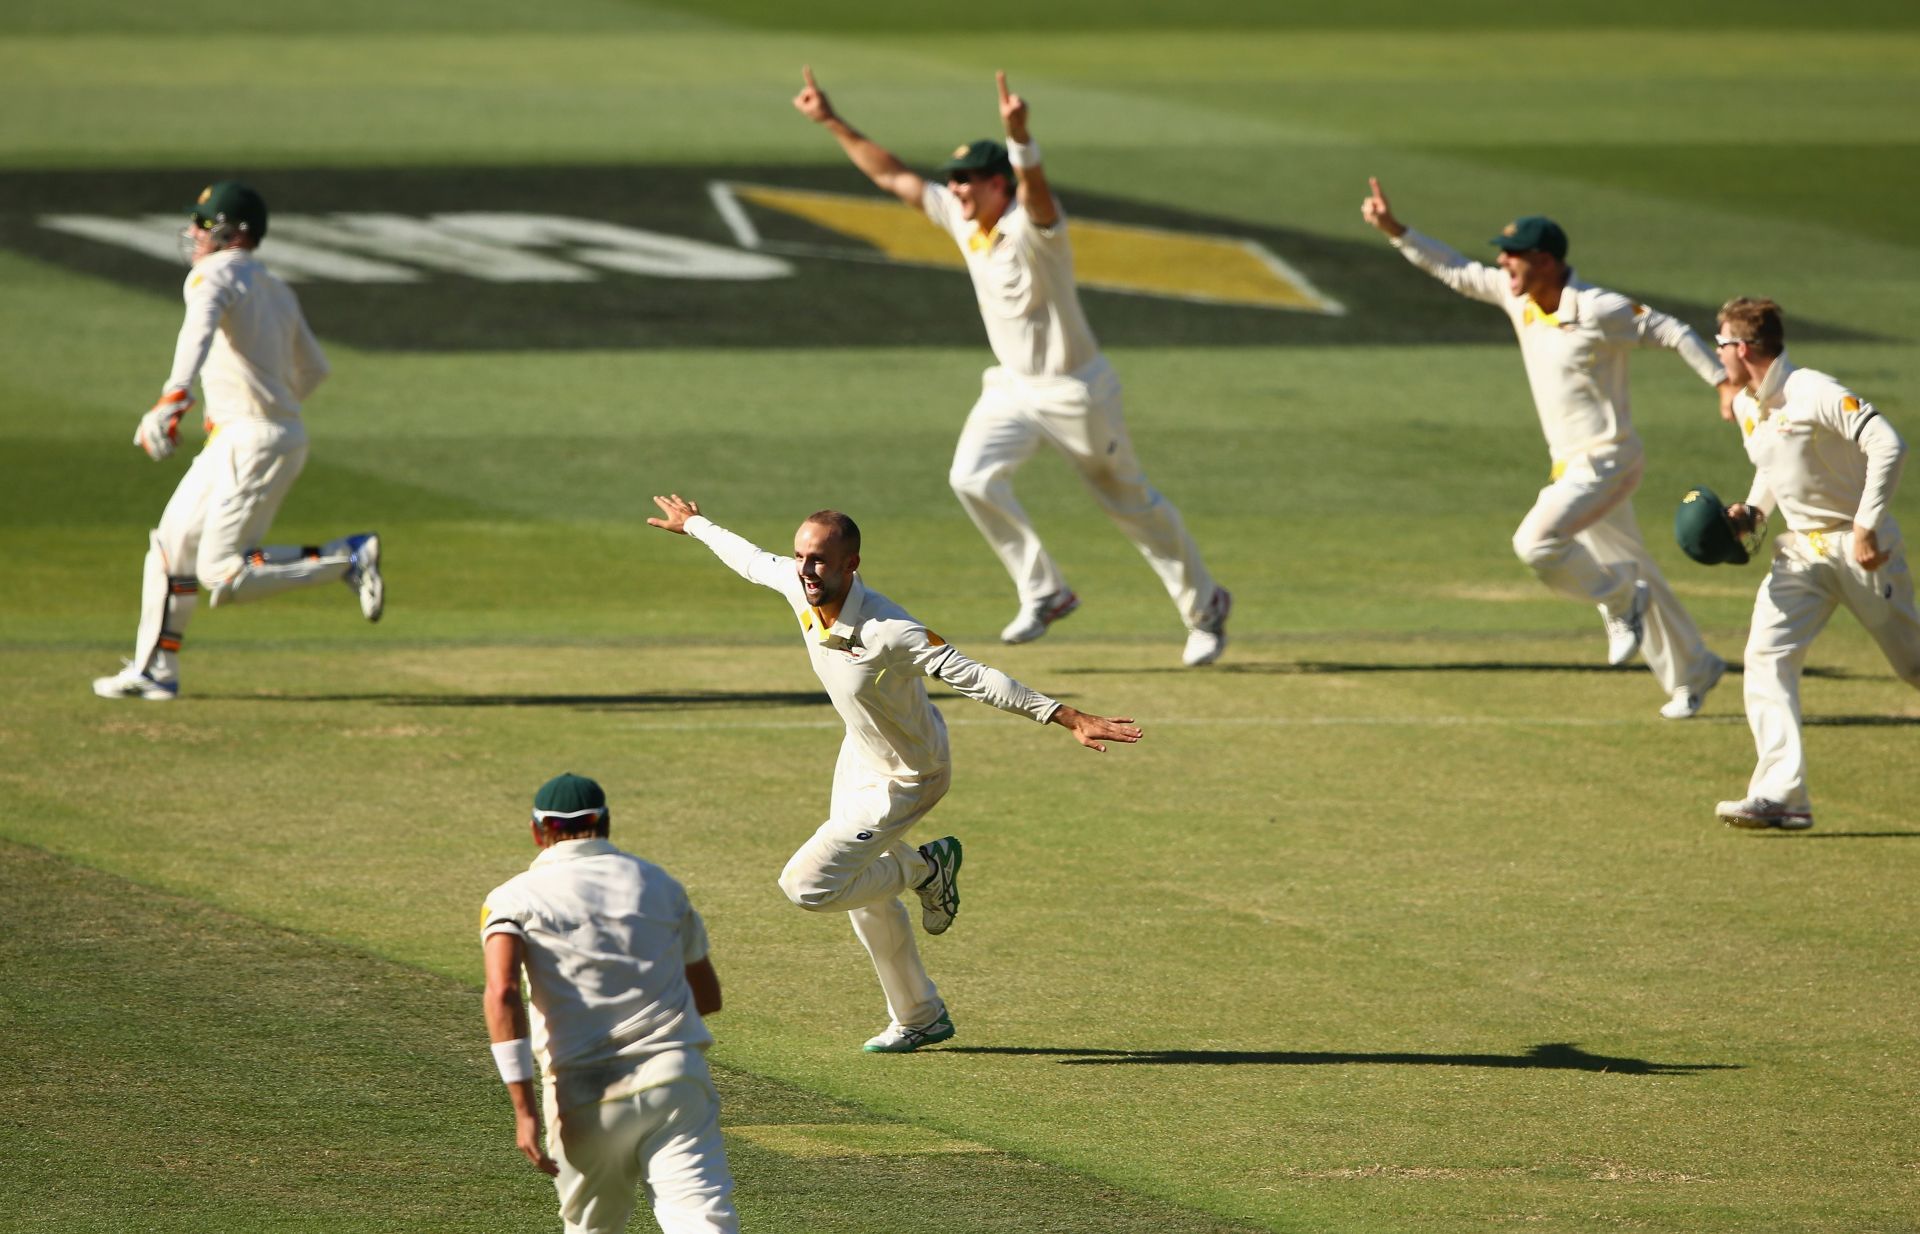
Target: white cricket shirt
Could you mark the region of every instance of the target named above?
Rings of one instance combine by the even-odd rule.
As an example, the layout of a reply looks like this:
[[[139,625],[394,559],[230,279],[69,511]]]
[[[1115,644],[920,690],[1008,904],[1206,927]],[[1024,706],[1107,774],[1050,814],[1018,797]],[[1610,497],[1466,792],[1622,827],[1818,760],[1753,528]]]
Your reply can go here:
[[[519,935],[524,943],[531,1040],[559,1110],[706,1072],[702,1053],[713,1040],[696,1008],[684,968],[708,955],[706,927],[680,884],[662,869],[599,838],[560,841],[542,850],[529,869],[491,891],[482,909],[481,938],[504,932]]]
[[[298,416],[303,402],[331,369],[290,288],[246,248],[219,251],[195,263],[182,286],[187,310],[164,394],[189,388],[197,376],[202,384],[207,419],[215,425],[238,419],[291,419]]]
[[[1633,348],[1659,347],[1675,351],[1708,384],[1717,386],[1726,376],[1707,344],[1686,324],[1621,295],[1572,279],[1553,314],[1544,313],[1528,296],[1512,294],[1504,271],[1469,259],[1447,246],[1410,229],[1391,242],[1410,262],[1464,296],[1498,306],[1508,315],[1520,344],[1525,369],[1552,460],[1558,465],[1590,453],[1640,447],[1631,421],[1628,362]]]
[[[837,619],[829,625],[807,601],[792,559],[766,552],[701,515],[688,519],[685,530],[742,577],[783,594],[792,607],[814,670],[846,727],[846,744],[869,770],[888,778],[910,780],[938,773],[951,764],[945,720],[927,696],[923,678],[934,675],[966,696],[1047,724],[1060,704],[963,655],[885,596],[867,588],[857,574]]]
[[[1003,368],[1020,378],[1070,377],[1099,358],[1099,348],[1078,299],[1065,212],[1046,228],[1033,224],[1027,212],[1014,201],[992,230],[983,233],[975,222],[965,219],[961,202],[944,186],[928,181],[921,205],[930,219],[954,238],[967,265],[992,351]]]
[[[1746,451],[1757,471],[1746,503],[1772,512],[1776,506],[1793,532],[1848,530],[1854,523],[1878,530],[1898,481],[1906,444],[1879,412],[1828,374],[1792,365],[1784,351],[1771,365],[1758,387],[1741,391],[1734,404]]]

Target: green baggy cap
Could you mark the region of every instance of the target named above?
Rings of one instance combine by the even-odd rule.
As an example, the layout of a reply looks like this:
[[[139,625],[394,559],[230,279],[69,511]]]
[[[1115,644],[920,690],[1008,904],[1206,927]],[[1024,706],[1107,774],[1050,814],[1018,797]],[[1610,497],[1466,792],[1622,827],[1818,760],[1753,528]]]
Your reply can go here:
[[[196,202],[186,208],[186,212],[200,227],[209,229],[224,223],[240,227],[257,240],[265,237],[269,215],[264,200],[258,192],[242,182],[227,180],[213,183],[202,190]]]
[[[1007,150],[1000,142],[989,139],[981,139],[955,149],[947,161],[938,168],[939,175],[946,176],[958,171],[976,172],[981,171],[1000,174],[1012,175],[1013,171]]]
[[[1565,260],[1569,247],[1568,237],[1559,224],[1544,216],[1523,216],[1506,225],[1499,236],[1494,237],[1490,243],[1506,252],[1544,251],[1561,261]]]
[[[584,815],[606,810],[606,798],[601,786],[592,779],[567,772],[551,779],[541,786],[534,798],[533,807],[537,815]]]
[[[1690,558],[1703,564],[1746,564],[1750,559],[1749,551],[1727,513],[1727,507],[1712,490],[1701,485],[1687,491],[1678,506],[1675,517],[1675,534],[1678,544]]]

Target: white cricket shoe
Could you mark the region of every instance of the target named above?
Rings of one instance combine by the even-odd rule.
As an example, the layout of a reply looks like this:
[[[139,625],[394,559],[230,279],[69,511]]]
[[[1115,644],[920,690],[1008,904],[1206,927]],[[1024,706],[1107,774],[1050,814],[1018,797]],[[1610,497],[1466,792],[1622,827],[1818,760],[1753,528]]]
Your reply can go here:
[[[1216,585],[1207,613],[1200,624],[1190,629],[1183,653],[1183,663],[1189,667],[1199,667],[1211,664],[1220,658],[1226,644],[1225,626],[1232,607],[1232,596],[1226,589]]]
[[[121,672],[112,676],[98,678],[93,681],[93,691],[98,697],[120,699],[140,699],[148,701],[172,701],[178,697],[178,682],[156,680],[146,672],[136,669],[129,661]]]
[[[1612,666],[1620,666],[1631,660],[1640,647],[1644,633],[1645,615],[1650,603],[1650,588],[1644,580],[1636,580],[1627,613],[1616,617],[1603,606],[1599,606],[1608,639],[1608,663]]]
[[[1671,700],[1660,708],[1661,717],[1676,720],[1691,718],[1701,710],[1705,697],[1721,680],[1727,668],[1726,661],[1716,658],[1704,685],[1697,690],[1684,686],[1677,688],[1673,693]]]
[[[1001,636],[1002,641],[1009,644],[1020,644],[1035,640],[1044,635],[1051,624],[1073,613],[1079,606],[1078,596],[1069,590],[1063,590],[1024,605],[1014,620],[1003,629]]]
[[[1721,801],[1715,809],[1720,820],[1730,826],[1748,829],[1804,830],[1814,826],[1810,810],[1796,810],[1781,802],[1759,796],[1752,796],[1736,801]]]
[[[899,1053],[912,1052],[926,1045],[934,1044],[951,1039],[956,1031],[948,1012],[943,1009],[939,1016],[929,1024],[918,1026],[891,1024],[883,1032],[868,1040],[863,1047],[864,1052],[883,1053]]]
[[[348,587],[357,593],[363,615],[369,622],[379,622],[384,610],[384,581],[379,569],[381,544],[377,532],[350,536],[347,541],[350,549],[349,569],[343,579]]]
[[[922,927],[930,935],[942,934],[950,927],[959,910],[961,897],[956,886],[964,854],[958,837],[947,836],[920,846],[919,851],[931,869],[928,877],[915,889],[923,908]]]

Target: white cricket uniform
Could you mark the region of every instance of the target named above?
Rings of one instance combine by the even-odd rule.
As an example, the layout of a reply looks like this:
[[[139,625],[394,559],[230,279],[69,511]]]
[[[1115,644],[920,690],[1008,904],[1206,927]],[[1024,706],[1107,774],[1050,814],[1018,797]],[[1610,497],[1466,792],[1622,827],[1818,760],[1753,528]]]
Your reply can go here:
[[[1044,440],[1071,461],[1110,518],[1137,547],[1163,583],[1189,629],[1205,622],[1216,586],[1176,508],[1147,481],[1133,449],[1122,412],[1121,383],[1098,347],[1078,300],[1066,216],[1042,228],[1015,202],[989,233],[964,218],[960,201],[944,186],[928,182],[921,202],[928,217],[954,238],[966,263],[997,366],[985,370],[981,395],[968,416],[948,476],[959,500],[1014,579],[1023,604],[1069,590],[1064,575],[1044,546],[1014,494],[1012,476]]]
[[[1663,691],[1706,689],[1719,664],[1645,547],[1630,501],[1644,471],[1644,450],[1630,418],[1629,360],[1635,348],[1658,347],[1675,351],[1703,380],[1716,387],[1726,376],[1704,341],[1684,323],[1621,295],[1572,279],[1554,313],[1545,313],[1527,296],[1512,293],[1505,272],[1471,259],[1410,228],[1392,243],[1410,262],[1460,294],[1502,308],[1513,325],[1551,460],[1550,481],[1513,535],[1513,550],[1549,588],[1618,614],[1630,603],[1635,579],[1647,582],[1651,593],[1642,644],[1644,658]]]
[[[183,284],[186,313],[163,396],[201,383],[208,436],[152,531],[143,579],[143,601],[134,664],[163,682],[177,679],[177,654],[202,589],[212,604],[253,600],[285,589],[341,579],[349,568],[350,549],[343,538],[321,546],[261,546],[261,540],[305,463],[308,447],[300,406],[330,369],[292,291],[247,249],[233,247],[196,261]]]
[[[1887,510],[1901,470],[1906,443],[1874,408],[1824,372],[1795,367],[1784,353],[1775,360],[1756,390],[1742,391],[1734,403],[1746,450],[1757,471],[1746,504],[1778,514],[1786,529],[1776,536],[1771,570],[1759,587],[1745,655],[1744,696],[1758,755],[1748,792],[1810,813],[1798,686],[1808,648],[1838,606],[1844,604],[1872,635],[1901,679],[1920,689],[1920,620],[1899,526]],[[1854,524],[1874,528],[1878,545],[1891,555],[1876,571],[1866,571],[1852,560]]]
[[[524,945],[531,1042],[542,1069],[549,1153],[561,1167],[556,1182],[566,1234],[602,1234],[625,1229],[635,1205],[636,1185],[646,1185],[657,1224],[669,1234],[730,1234],[739,1228],[718,1119],[719,1102],[705,1058],[713,1039],[697,1009],[684,970],[708,955],[707,930],[680,884],[659,867],[597,838],[560,841],[544,849],[527,870],[490,892],[482,911],[481,941],[497,933],[514,934]]]
[[[788,862],[778,881],[791,902],[809,911],[845,911],[873,961],[894,1025],[923,1025],[935,1019],[945,1007],[918,954],[902,893],[925,881],[930,871],[922,855],[901,837],[942,799],[950,786],[950,758],[946,722],[927,696],[923,678],[936,677],[966,696],[1047,724],[1060,704],[961,654],[884,595],[869,590],[857,574],[836,620],[829,625],[807,601],[792,560],[769,552],[697,515],[686,522],[686,530],[743,578],[781,593],[793,608],[812,666],[847,728],[835,767],[829,818]]]

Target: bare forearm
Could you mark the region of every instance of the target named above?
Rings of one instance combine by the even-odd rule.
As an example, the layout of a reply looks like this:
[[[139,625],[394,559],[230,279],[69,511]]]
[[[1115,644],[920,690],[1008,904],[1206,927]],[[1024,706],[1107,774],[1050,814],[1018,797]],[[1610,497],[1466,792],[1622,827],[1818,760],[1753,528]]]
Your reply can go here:
[[[489,988],[483,999],[484,1012],[490,1040],[494,1042],[512,1041],[527,1035],[527,1019],[524,1003],[517,989],[496,991]]]
[[[912,199],[917,193],[919,177],[893,154],[836,116],[821,123],[833,135],[851,163],[879,187],[913,204],[918,204]]]

